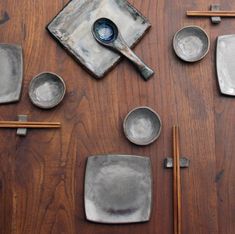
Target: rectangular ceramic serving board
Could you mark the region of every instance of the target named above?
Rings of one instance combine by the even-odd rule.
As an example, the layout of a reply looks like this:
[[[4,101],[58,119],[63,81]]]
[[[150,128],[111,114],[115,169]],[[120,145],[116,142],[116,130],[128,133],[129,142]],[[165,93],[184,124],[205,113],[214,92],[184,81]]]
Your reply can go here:
[[[23,60],[22,49],[21,47],[17,45],[7,44],[0,44],[0,104],[9,103],[19,101],[21,93],[23,77]]]
[[[217,40],[217,53],[216,58],[217,74],[221,93],[226,95],[235,96],[235,59],[234,61],[235,55],[235,35],[225,35],[223,36],[219,36]]]
[[[148,20],[126,0],[72,0],[52,21],[47,27],[48,30],[91,74],[97,78],[101,78],[116,65],[120,59],[120,55],[98,44],[94,38],[91,31],[93,24],[97,19],[105,17],[111,19],[118,27],[124,39],[130,47],[133,47],[141,38],[151,26]]]

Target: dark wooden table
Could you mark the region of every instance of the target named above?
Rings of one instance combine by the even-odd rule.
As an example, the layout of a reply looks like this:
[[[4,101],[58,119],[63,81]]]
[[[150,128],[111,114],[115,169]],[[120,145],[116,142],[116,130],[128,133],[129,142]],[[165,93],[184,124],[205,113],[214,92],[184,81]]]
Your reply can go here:
[[[22,44],[24,51],[24,88],[20,103],[0,106],[0,120],[14,120],[17,114],[28,114],[33,121],[61,121],[63,125],[60,131],[42,130],[31,130],[25,138],[17,137],[15,130],[0,130],[0,234],[7,234],[76,234],[168,234],[172,233],[172,171],[163,169],[163,159],[172,154],[172,141],[171,137],[172,125],[178,123],[181,129],[181,141],[182,155],[186,155],[191,161],[190,169],[182,170],[182,188],[183,234],[235,234],[235,228],[235,103],[235,99],[221,95],[218,86],[215,67],[215,48],[217,36],[223,34],[234,34],[235,19],[224,19],[220,25],[214,26],[209,19],[186,18],[185,10],[207,9],[211,1],[173,0],[135,0],[129,1],[149,18],[153,26],[149,33],[137,46],[135,50],[151,66],[157,71],[155,77],[148,82],[142,81],[137,73],[125,59],[114,70],[101,81],[96,81],[73,60],[51,37],[44,28],[48,23],[68,1],[58,0],[1,0],[0,5],[1,18],[0,23],[0,42]],[[103,153],[124,153],[150,156],[152,161],[154,185],[153,209],[151,221],[144,224],[122,225],[100,225],[87,222],[84,215],[83,194],[84,190],[83,183],[87,156]],[[139,105],[147,105],[156,110],[162,118],[164,127],[160,139],[149,147],[137,147],[126,141],[122,131],[122,121],[129,110]],[[65,79],[68,91],[63,104],[51,111],[42,111],[31,104],[27,95],[29,82],[33,76],[43,71],[51,71],[59,74]],[[209,54],[202,61],[192,65],[181,62],[172,51],[172,38],[175,32],[184,25],[198,24],[207,31],[211,39],[211,48]],[[235,9],[235,1],[223,0],[222,9]]]

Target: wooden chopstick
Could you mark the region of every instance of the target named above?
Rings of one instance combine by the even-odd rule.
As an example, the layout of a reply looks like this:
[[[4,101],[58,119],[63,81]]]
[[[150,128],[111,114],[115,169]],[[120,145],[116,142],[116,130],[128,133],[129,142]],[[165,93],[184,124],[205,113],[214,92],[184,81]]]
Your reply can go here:
[[[178,232],[178,215],[177,210],[178,204],[177,206],[178,201],[177,196],[177,170],[176,149],[176,129],[174,125],[173,130],[173,207],[174,229],[174,234],[177,234]]]
[[[61,123],[57,122],[33,122],[9,121],[0,121],[0,128],[38,128],[36,129],[43,128],[59,128],[61,127]]]
[[[177,211],[178,217],[178,234],[181,234],[181,223],[182,225],[181,216],[181,184],[180,167],[180,153],[179,136],[179,128],[177,125],[176,130],[176,153],[177,169],[177,196],[178,202],[177,200],[178,206],[176,207],[178,207]]]
[[[30,124],[32,125],[28,124],[29,125],[21,124],[0,124],[0,128],[35,128],[39,129],[40,128],[59,128],[62,126],[58,125],[36,125]]]
[[[181,225],[182,225],[181,206],[181,186],[180,167],[180,154],[179,147],[180,149],[179,142],[179,128],[178,126],[174,126],[173,129],[173,161],[174,159],[173,166],[173,173],[174,179],[173,177],[174,183],[173,187],[174,186],[173,190],[174,194],[173,193],[174,199],[174,234],[180,234],[182,233],[182,229]]]
[[[187,16],[193,16],[210,17],[235,17],[235,11],[188,11],[186,12]]]
[[[6,124],[8,125],[12,125],[10,124],[16,125],[20,124],[20,125],[24,124],[22,125],[61,125],[61,123],[59,122],[25,122],[21,121],[23,122],[19,121],[0,121],[0,125]]]

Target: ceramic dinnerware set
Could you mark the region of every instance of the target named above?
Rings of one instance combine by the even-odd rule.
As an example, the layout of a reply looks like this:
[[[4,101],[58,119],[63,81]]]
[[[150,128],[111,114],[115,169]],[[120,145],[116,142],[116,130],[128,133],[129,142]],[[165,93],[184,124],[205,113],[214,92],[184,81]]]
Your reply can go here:
[[[73,0],[48,24],[47,29],[59,43],[89,71],[95,78],[99,79],[106,75],[115,66],[122,56],[126,57],[135,67],[146,82],[154,75],[154,71],[141,60],[131,49],[147,31],[151,26],[148,20],[126,0],[85,0],[81,1]],[[88,157],[85,178],[85,190],[84,197],[86,218],[90,221],[102,223],[133,223],[149,221],[151,215],[152,199],[152,182],[151,161],[149,157],[133,155],[97,155]],[[0,68],[1,72],[0,83],[0,103],[19,102],[23,78],[23,62],[22,49],[19,45],[0,44]],[[158,113],[146,105],[131,110],[123,121],[123,131],[128,140],[138,146],[147,146],[157,140],[162,130],[162,121]],[[61,76],[51,72],[43,72],[32,79],[29,86],[29,97],[32,103],[39,108],[48,109],[54,108],[62,102],[66,92],[66,85]],[[206,32],[200,26],[187,26],[177,31],[173,39],[173,48],[177,56],[182,60],[189,63],[197,62],[205,57],[210,47],[210,41]],[[233,60],[235,53],[235,35],[219,36],[217,44],[217,70],[221,93],[235,96],[235,81],[234,76],[235,70]]]

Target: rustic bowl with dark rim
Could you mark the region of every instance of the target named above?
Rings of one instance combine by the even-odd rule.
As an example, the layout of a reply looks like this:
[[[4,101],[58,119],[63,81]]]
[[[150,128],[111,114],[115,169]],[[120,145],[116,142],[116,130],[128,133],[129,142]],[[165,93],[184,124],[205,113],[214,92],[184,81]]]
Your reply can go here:
[[[162,122],[160,117],[155,111],[148,107],[144,106],[142,107],[138,107],[129,112],[124,121],[123,126],[125,135],[129,141],[137,145],[145,146],[150,144],[157,140],[160,135],[162,126]]]
[[[66,86],[64,81],[61,77],[54,73],[48,72],[43,72],[34,77],[30,83],[29,88],[29,96],[32,103],[36,106],[43,109],[49,109],[53,108],[59,104],[60,103],[61,103],[65,95],[66,90]]]
[[[175,52],[178,57],[184,61],[189,62],[196,62],[204,58],[208,52],[209,51],[210,43],[209,37],[205,31],[200,27],[196,26],[186,26],[175,33],[173,40],[173,47]]]

